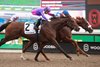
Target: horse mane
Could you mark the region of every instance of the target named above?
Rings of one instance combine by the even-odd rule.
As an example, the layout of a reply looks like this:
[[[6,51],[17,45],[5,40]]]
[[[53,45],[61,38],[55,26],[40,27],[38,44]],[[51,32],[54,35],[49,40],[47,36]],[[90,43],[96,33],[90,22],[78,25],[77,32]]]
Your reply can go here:
[[[53,20],[61,18],[67,18],[72,17],[70,15],[66,15],[64,16],[60,16],[56,17],[56,16],[50,18],[50,20]]]
[[[50,23],[53,24],[57,24],[53,22],[61,23],[59,24],[61,25],[58,30],[65,26],[66,26],[67,22],[71,22],[71,19],[75,19],[73,17],[69,16],[63,16],[59,17],[53,17],[49,19],[51,19]],[[46,22],[49,22],[44,20],[43,23],[45,25],[49,24]],[[72,29],[71,27],[70,29]],[[65,24],[65,22],[66,22],[66,23]]]
[[[80,20],[86,20],[82,17],[77,16],[76,18],[75,18],[77,22],[80,22]]]
[[[59,18],[61,17],[51,17],[50,20],[60,19]]]
[[[67,22],[67,19],[69,18],[63,17],[51,17],[50,20],[51,20],[50,23],[53,24],[57,24],[53,22],[61,23],[62,26],[60,28],[59,26],[60,30],[63,25],[64,26],[66,25],[62,23]],[[46,26],[48,21],[44,20],[43,23],[44,24],[46,24]]]
[[[85,22],[90,25],[85,18],[81,17],[76,17],[76,20],[79,25],[83,23],[84,22]]]
[[[75,18],[80,20],[85,18],[81,17],[78,16]]]

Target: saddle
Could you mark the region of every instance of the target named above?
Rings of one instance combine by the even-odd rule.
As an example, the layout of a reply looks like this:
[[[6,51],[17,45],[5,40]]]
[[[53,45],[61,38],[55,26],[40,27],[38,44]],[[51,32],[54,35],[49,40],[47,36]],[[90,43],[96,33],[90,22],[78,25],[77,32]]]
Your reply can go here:
[[[24,33],[27,34],[36,34],[36,30],[34,26],[35,26],[33,23],[25,22],[24,27]],[[38,30],[39,32],[41,28],[41,24],[38,28]]]

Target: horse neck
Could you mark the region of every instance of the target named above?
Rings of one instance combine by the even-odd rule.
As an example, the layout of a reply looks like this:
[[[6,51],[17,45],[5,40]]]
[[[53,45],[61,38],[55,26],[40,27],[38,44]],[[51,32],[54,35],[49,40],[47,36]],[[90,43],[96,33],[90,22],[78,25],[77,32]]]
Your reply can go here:
[[[58,30],[64,27],[64,23],[65,23],[63,19],[55,19],[57,20],[52,20],[50,23],[51,27],[56,30]]]
[[[77,24],[80,26],[81,21],[79,19],[75,19]]]

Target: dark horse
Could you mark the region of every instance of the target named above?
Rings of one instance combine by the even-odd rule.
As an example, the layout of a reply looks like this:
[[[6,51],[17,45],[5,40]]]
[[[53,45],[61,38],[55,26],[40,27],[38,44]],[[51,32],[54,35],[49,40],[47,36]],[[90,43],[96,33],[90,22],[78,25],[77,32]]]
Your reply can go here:
[[[64,27],[60,30],[58,31],[56,39],[57,39],[57,41],[63,40],[69,42],[71,42],[76,48],[77,54],[79,54],[77,55],[82,54],[88,57],[88,54],[87,54],[82,50],[80,48],[77,43],[76,41],[75,43],[74,39],[73,41],[71,37],[72,37],[72,33],[71,32],[73,29],[66,26]],[[78,23],[77,24],[90,33],[94,32],[93,31],[92,27],[91,26],[88,22],[87,20],[86,20],[82,17],[78,17],[74,20]],[[36,58],[38,58],[40,52],[36,55],[35,59]],[[43,54],[46,59],[48,59],[45,54]],[[44,47],[45,46],[45,42],[44,45],[42,47]],[[41,49],[40,51],[42,51],[42,48]],[[74,18],[73,17],[73,19],[74,19]],[[41,53],[42,53],[43,52],[41,52]]]
[[[61,18],[60,17],[52,20],[50,21],[52,22],[44,23],[41,27],[40,36],[39,49],[35,58],[36,61],[38,56],[41,52],[47,60],[48,60],[48,59],[45,54],[44,54],[42,50],[44,48],[42,47],[46,45],[44,44],[48,41],[58,48],[63,54],[71,60],[72,58],[68,55],[64,51],[60,46],[56,40],[56,32],[57,34],[59,30],[60,30],[65,26],[67,26],[71,28],[72,29],[76,29],[74,30],[79,31],[79,28],[76,22],[73,18],[70,17],[68,18],[65,17]],[[9,22],[1,26],[0,31],[1,31],[6,28],[5,38],[1,40],[3,41],[0,42],[0,46],[4,44],[5,42],[15,39],[19,38],[21,36],[26,38],[30,40],[26,46],[24,50],[23,48],[23,52],[25,52],[25,51],[29,46],[35,42],[36,42],[36,36],[32,34],[30,34],[26,35],[24,32],[24,23],[12,22],[13,23]],[[46,22],[45,20],[44,22]]]
[[[72,43],[76,48],[77,55],[82,54],[86,56],[88,56],[83,50],[81,50],[76,41],[72,40],[71,36],[72,37],[72,33],[71,33],[72,29],[69,28],[69,27],[66,26],[66,27],[63,27],[63,29],[59,31],[58,36],[57,36],[58,38],[57,39],[58,41],[63,40],[65,42],[66,41]],[[75,21],[76,20],[77,23],[80,27],[82,27],[85,31],[88,31],[89,33],[92,33],[93,32],[93,30],[91,26],[86,19],[84,19],[83,17],[76,17]],[[59,36],[59,37],[58,36]]]

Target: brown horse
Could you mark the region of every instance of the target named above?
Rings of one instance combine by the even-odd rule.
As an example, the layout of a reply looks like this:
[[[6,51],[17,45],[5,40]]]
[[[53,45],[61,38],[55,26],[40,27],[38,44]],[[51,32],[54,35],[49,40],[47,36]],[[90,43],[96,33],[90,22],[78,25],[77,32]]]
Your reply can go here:
[[[66,41],[72,43],[76,48],[77,55],[82,54],[86,56],[88,56],[84,51],[80,49],[76,41],[72,40],[71,36],[72,38],[72,35],[71,31],[72,31],[69,27],[65,26],[67,27],[63,27],[63,29],[59,31],[57,38],[58,41],[63,40],[65,42]],[[87,20],[82,17],[78,17],[75,19],[78,25],[84,29],[84,30],[89,32],[90,33],[94,32],[93,31],[92,27],[91,26],[88,22]],[[59,36],[61,37],[58,37]]]
[[[72,58],[64,52],[65,51],[61,48],[56,40],[56,33],[60,30],[65,26],[71,27],[71,29],[75,29],[77,32],[79,29],[78,25],[77,25],[75,20],[74,20],[70,17],[68,18],[60,18],[54,19],[50,22],[46,23],[43,24],[41,28],[40,35],[39,50],[35,58],[36,61],[39,54],[40,53],[42,53],[47,60],[48,60],[48,59],[42,51],[42,49],[45,44],[45,42],[49,41],[51,43],[57,47],[62,53],[65,53],[63,54],[71,60]],[[24,23],[13,22],[11,23],[9,22],[1,26],[0,31],[2,31],[5,27],[6,29],[5,38],[1,40],[3,41],[0,42],[0,46],[4,44],[6,42],[10,40],[16,39],[20,37],[21,36],[22,36],[30,40],[27,45],[23,51],[24,52],[26,48],[27,48],[32,44],[35,42],[36,42],[36,38],[35,35],[28,34],[28,35],[24,33]]]
[[[63,40],[69,42],[71,42],[76,48],[77,54],[79,57],[79,54],[82,54],[88,57],[88,54],[87,54],[82,50],[80,48],[77,43],[76,41],[75,43],[74,39],[73,41],[71,37],[72,37],[72,35],[71,31],[74,30],[70,28],[66,26],[67,27],[63,27],[57,34],[57,41]],[[78,17],[75,19],[77,22],[77,24],[90,33],[94,32],[93,31],[92,27],[91,26],[88,22],[87,20],[86,20],[82,17]],[[41,53],[44,55],[46,59],[47,57],[44,53],[42,53],[43,52],[42,50],[42,49],[41,47]],[[40,53],[38,53],[35,58],[37,58],[38,58],[39,54]],[[43,48],[45,45],[45,44],[42,46]],[[36,59],[36,60],[37,60],[38,59]]]

